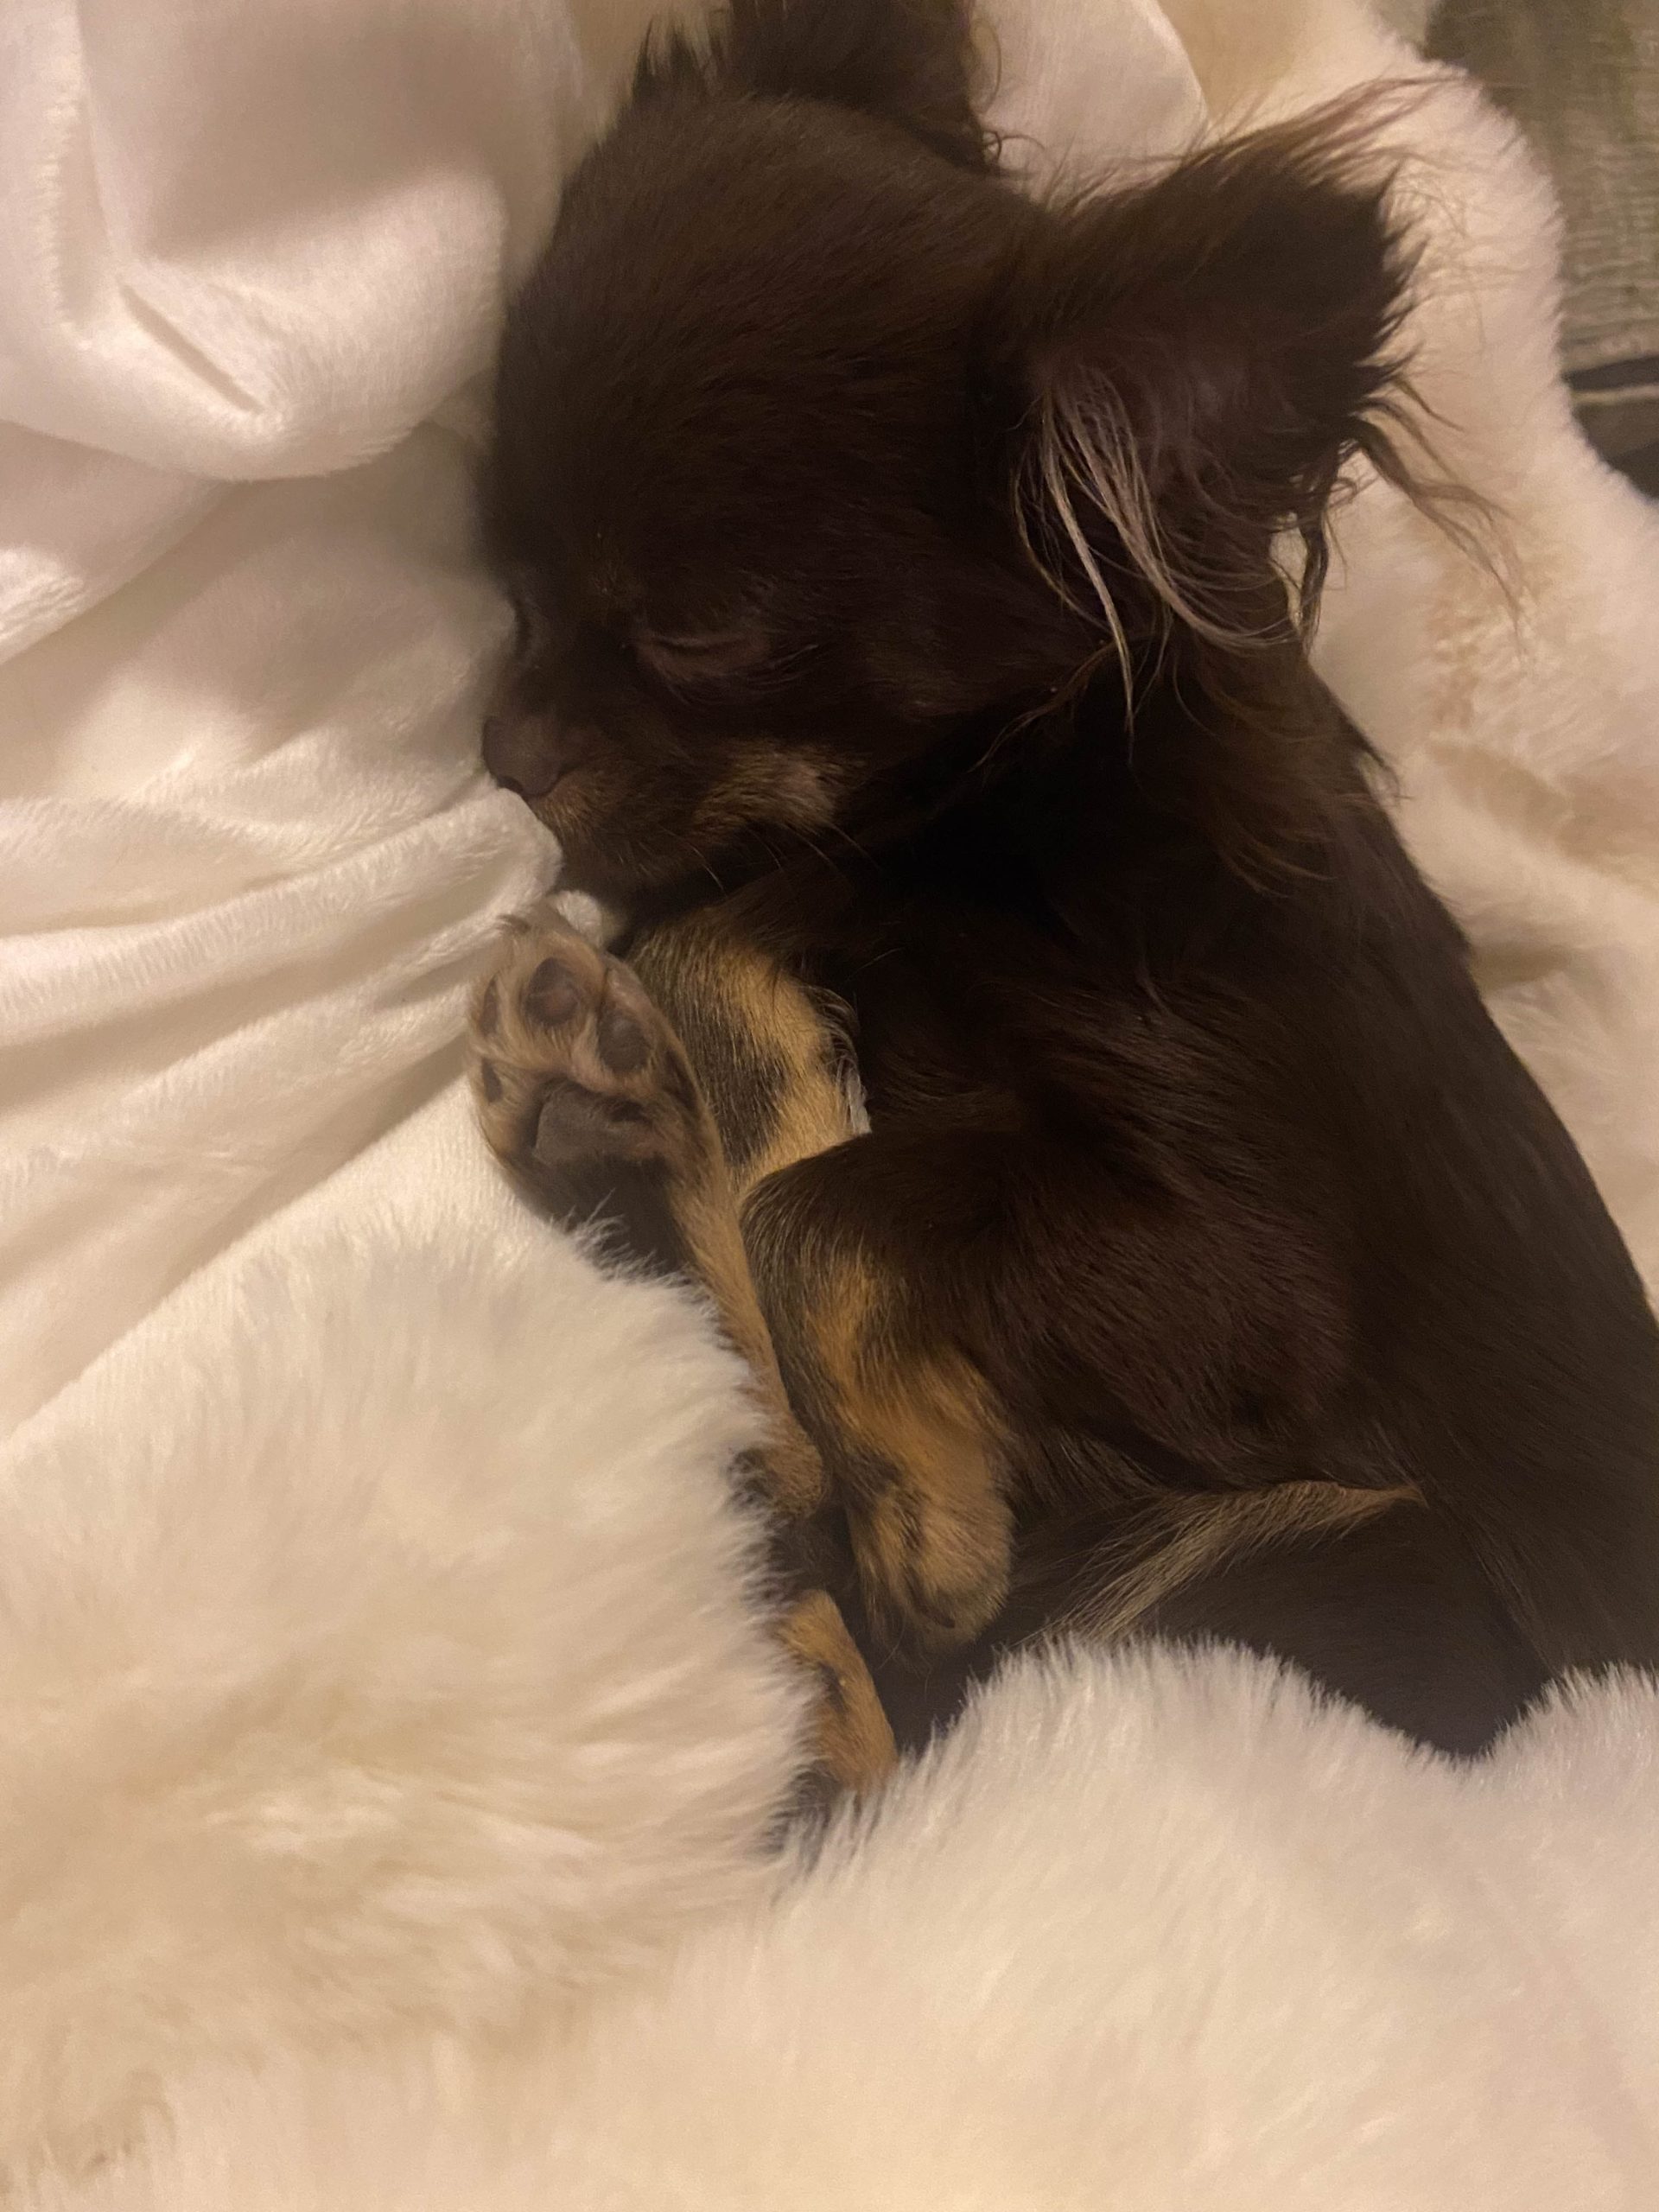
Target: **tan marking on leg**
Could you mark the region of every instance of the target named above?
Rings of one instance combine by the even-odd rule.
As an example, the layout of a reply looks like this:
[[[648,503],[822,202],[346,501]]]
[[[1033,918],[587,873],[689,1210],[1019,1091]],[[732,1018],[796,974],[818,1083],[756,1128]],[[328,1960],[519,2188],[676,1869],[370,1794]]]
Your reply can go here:
[[[854,1541],[871,1607],[880,1615],[897,1612],[927,1641],[948,1645],[967,1641],[988,1625],[1007,1600],[1013,1528],[1004,1482],[1005,1457],[989,1417],[987,1394],[964,1362],[920,1363],[848,1405],[853,1433],[898,1474],[894,1484],[855,1510]]]
[[[857,1793],[868,1792],[883,1781],[896,1764],[897,1753],[892,1731],[867,1668],[833,1599],[820,1590],[803,1596],[785,1616],[780,1629],[781,1640],[792,1656],[815,1671],[823,1687],[816,1719],[817,1763],[837,1785]]]
[[[672,1200],[690,1255],[714,1301],[727,1338],[748,1363],[767,1413],[769,1437],[762,1459],[766,1490],[781,1511],[801,1517],[817,1510],[825,1500],[827,1487],[821,1456],[791,1408],[771,1335],[756,1295],[728,1172],[717,1146],[709,1172],[674,1192]]]
[[[829,1007],[760,947],[723,931],[716,909],[650,936],[635,950],[639,971],[660,1001],[677,1020],[725,1141],[739,1204],[767,1175],[842,1143],[866,1126],[849,1059]]]
[[[906,1626],[932,1644],[965,1642],[989,1624],[1007,1600],[1013,1535],[1005,1482],[1006,1439],[989,1388],[970,1363],[957,1355],[909,1349],[896,1341],[891,1321],[892,1291],[861,1253],[815,1251],[810,1244],[799,1259],[805,1300],[803,1319],[813,1371],[809,1389],[823,1405],[823,1446],[845,1491],[861,1580],[873,1613],[888,1624]]]
[[[836,1038],[821,1008],[801,987],[760,966],[744,972],[742,1003],[786,1069],[787,1078],[778,1098],[776,1122],[767,1138],[745,1163],[740,1198],[775,1172],[845,1142],[863,1127],[863,1114],[849,1074],[844,1068]]]

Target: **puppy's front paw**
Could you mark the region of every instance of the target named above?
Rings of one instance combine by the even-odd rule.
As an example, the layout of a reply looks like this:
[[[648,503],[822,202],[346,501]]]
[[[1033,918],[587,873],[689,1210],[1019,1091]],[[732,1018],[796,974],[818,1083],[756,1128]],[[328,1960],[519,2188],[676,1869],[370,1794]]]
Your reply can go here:
[[[596,949],[547,907],[511,934],[500,966],[479,992],[473,1008],[474,1088],[485,1137],[508,1171],[554,1216],[572,1227],[595,1221],[622,1238],[630,1252],[676,1270],[688,1264],[673,1216],[673,1185],[703,1173],[713,1132],[677,1037],[626,964]]]

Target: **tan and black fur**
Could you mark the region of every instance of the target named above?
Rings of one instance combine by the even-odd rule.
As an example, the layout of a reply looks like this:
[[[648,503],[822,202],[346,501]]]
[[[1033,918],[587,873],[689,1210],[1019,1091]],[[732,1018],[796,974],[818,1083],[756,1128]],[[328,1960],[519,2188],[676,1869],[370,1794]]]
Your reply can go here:
[[[509,320],[486,505],[491,545],[520,619],[486,756],[564,840],[573,880],[630,908],[623,957],[599,954],[544,914],[516,939],[479,1008],[480,1108],[501,1156],[561,1218],[604,1221],[631,1254],[703,1280],[774,1406],[766,1477],[806,1580],[834,1587],[883,1675],[926,1716],[988,1652],[1056,1618],[1096,1635],[1226,1636],[1280,1653],[1427,1742],[1474,1750],[1564,1669],[1659,1658],[1659,1337],[1624,1251],[1570,1141],[1480,1006],[1456,928],[1412,868],[1372,792],[1367,751],[1313,675],[1304,652],[1339,472],[1357,453],[1402,480],[1395,337],[1409,270],[1356,111],[1277,130],[1060,206],[1036,207],[1005,183],[972,109],[968,27],[954,0],[739,0],[703,54],[674,41],[647,56],[629,107],[572,183],[550,247]],[[837,1690],[835,1757],[856,1776],[887,1757],[879,1716],[823,1597],[804,1603]],[[1278,566],[1287,533],[1306,550],[1294,589]]]

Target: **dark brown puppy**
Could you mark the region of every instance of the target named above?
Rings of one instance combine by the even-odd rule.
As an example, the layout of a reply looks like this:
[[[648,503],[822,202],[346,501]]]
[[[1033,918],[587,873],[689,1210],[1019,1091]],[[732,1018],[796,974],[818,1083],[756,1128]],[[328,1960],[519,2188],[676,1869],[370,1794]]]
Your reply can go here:
[[[843,1506],[876,1631],[944,1649],[1059,1612],[1098,1632],[1217,1633],[1283,1654],[1427,1742],[1475,1749],[1559,1669],[1659,1658],[1659,1337],[1626,1255],[1567,1135],[1481,1007],[1456,928],[1416,874],[1368,788],[1365,750],[1308,668],[1300,626],[1318,592],[1331,493],[1356,452],[1395,475],[1393,349],[1407,270],[1354,111],[1202,153],[1155,180],[1042,208],[1001,180],[971,105],[967,26],[956,0],[741,0],[704,55],[671,40],[647,59],[620,122],[573,179],[547,256],[512,312],[502,358],[487,528],[521,627],[486,754],[563,840],[574,879],[632,907],[633,974],[543,925],[518,941],[484,1007],[480,1100],[499,1151],[563,1214],[606,1213],[637,1250],[702,1274],[760,1373],[785,1382],[773,1488],[793,1511]],[[1274,564],[1285,531],[1307,550],[1297,594]],[[868,1103],[864,1130],[843,1077],[849,1052]]]

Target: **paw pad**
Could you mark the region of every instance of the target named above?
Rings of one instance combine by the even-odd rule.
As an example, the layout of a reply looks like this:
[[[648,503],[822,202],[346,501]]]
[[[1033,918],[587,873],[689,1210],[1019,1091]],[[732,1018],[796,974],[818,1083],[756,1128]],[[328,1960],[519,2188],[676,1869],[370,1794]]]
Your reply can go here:
[[[641,1025],[626,1010],[610,1003],[602,1007],[597,1019],[595,1039],[600,1054],[610,1069],[623,1076],[637,1073],[645,1065],[651,1053],[651,1042]]]
[[[562,1027],[576,1014],[583,997],[577,978],[563,961],[555,957],[543,958],[531,974],[519,1001],[526,1017],[539,1026],[549,1029]]]
[[[627,966],[594,948],[546,910],[510,933],[501,966],[480,991],[473,1015],[475,1090],[485,1134],[505,1164],[550,1203],[556,1189],[598,1162],[693,1172],[702,1159],[706,1111],[673,1033]]]

